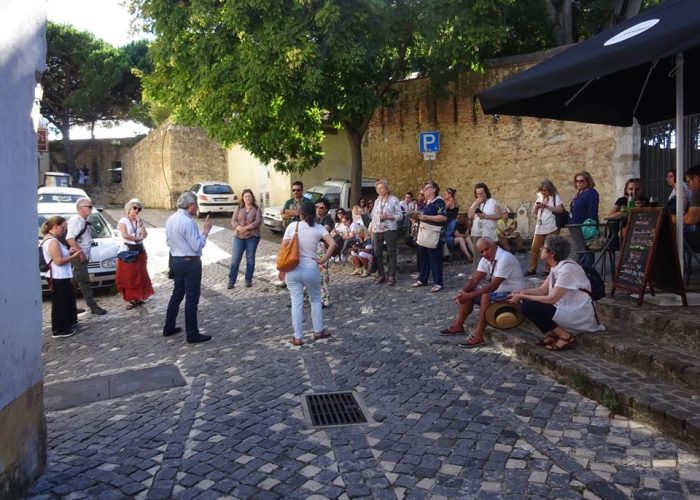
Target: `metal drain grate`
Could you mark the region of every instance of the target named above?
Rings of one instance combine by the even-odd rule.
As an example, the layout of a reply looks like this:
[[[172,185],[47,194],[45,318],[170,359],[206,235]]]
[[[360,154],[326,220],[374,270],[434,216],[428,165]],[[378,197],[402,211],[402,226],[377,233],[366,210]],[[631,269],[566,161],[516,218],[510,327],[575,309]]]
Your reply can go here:
[[[361,424],[369,423],[358,400],[353,392],[335,392],[333,393],[309,394],[303,396],[302,402],[307,419],[310,426],[317,427],[337,426]]]

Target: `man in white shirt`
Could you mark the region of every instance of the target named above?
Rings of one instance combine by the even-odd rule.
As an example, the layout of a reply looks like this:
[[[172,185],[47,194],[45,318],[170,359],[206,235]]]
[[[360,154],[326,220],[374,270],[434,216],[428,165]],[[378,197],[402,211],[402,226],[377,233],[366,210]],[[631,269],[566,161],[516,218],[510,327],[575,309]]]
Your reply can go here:
[[[93,241],[90,229],[89,217],[92,212],[93,205],[89,197],[80,197],[76,203],[77,215],[72,216],[67,223],[66,241],[70,247],[76,253],[81,253],[80,259],[72,261],[74,282],[80,289],[81,293],[92,313],[98,315],[104,315],[107,311],[99,306],[94,297],[90,284],[90,278],[88,268],[88,264]]]
[[[513,255],[499,247],[494,241],[486,237],[481,237],[476,244],[476,248],[482,257],[475,272],[454,299],[458,307],[458,312],[451,326],[441,331],[439,335],[446,336],[465,334],[464,323],[473,310],[475,304],[480,306],[479,317],[475,328],[466,341],[457,345],[467,349],[476,347],[484,344],[483,334],[486,326],[485,312],[489,304],[495,300],[505,300],[511,291],[526,287],[522,269],[518,261]]]

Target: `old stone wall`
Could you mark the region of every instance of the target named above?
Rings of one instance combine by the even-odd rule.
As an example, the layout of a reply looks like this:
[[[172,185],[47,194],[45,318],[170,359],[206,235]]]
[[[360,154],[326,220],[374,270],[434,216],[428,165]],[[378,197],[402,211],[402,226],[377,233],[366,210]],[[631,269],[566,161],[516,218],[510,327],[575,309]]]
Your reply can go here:
[[[534,201],[539,181],[548,178],[554,182],[567,206],[574,195],[573,177],[578,170],[587,170],[592,174],[601,198],[600,213],[605,215],[618,195],[620,178],[639,170],[637,132],[633,129],[540,119],[503,116],[493,117],[484,114],[476,97],[477,93],[534,64],[550,54],[541,53],[523,57],[497,61],[483,74],[474,73],[466,74],[454,85],[452,95],[444,99],[431,98],[429,79],[419,79],[402,82],[396,85],[399,97],[394,106],[378,109],[363,140],[364,176],[386,178],[393,184],[393,191],[399,195],[408,190],[417,192],[423,182],[431,177],[438,182],[442,190],[448,187],[456,188],[458,201],[465,212],[473,199],[473,185],[478,182],[485,182],[496,200],[514,210]],[[418,134],[426,131],[440,131],[441,148],[436,161],[425,161],[419,152]]]
[[[228,171],[225,151],[207,136],[206,132],[198,128],[164,124],[152,132],[124,155],[123,166],[123,203],[134,197],[140,198],[148,207],[173,208],[180,194],[197,182],[210,180],[228,182]]]

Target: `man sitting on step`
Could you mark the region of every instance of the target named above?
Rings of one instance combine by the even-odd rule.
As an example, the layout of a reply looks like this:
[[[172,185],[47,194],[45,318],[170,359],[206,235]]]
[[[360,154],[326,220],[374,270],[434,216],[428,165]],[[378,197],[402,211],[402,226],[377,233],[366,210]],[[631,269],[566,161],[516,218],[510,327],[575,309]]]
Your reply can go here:
[[[505,300],[511,291],[521,289],[526,286],[521,266],[514,256],[501,248],[491,238],[483,237],[476,242],[476,249],[482,257],[475,272],[458,293],[454,300],[458,307],[458,312],[451,326],[441,331],[439,335],[448,336],[465,334],[464,323],[473,310],[475,304],[480,306],[479,317],[475,328],[466,341],[458,344],[462,348],[473,348],[484,344],[483,334],[486,326],[485,311],[492,300]]]

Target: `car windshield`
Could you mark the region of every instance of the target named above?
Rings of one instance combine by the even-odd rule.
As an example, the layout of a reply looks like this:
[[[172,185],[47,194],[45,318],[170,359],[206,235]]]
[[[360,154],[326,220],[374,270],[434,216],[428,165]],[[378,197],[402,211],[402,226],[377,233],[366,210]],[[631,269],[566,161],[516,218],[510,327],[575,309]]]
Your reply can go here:
[[[92,237],[93,239],[100,238],[111,238],[113,235],[111,230],[105,219],[98,213],[94,213],[90,215],[89,220],[91,224],[90,228]],[[41,233],[41,227],[45,221],[54,215],[59,215],[68,220],[75,214],[40,214],[38,217],[38,235],[40,239],[44,237]]]
[[[38,203],[76,203],[83,195],[73,194],[60,194],[56,193],[52,194],[48,193],[43,193],[38,195]]]
[[[322,193],[315,191],[308,191],[302,196],[307,199],[314,203],[320,199],[322,196],[323,198],[323,193]]]
[[[210,195],[229,195],[234,193],[231,187],[225,184],[216,184],[214,185],[207,185],[203,186],[203,193]]]

